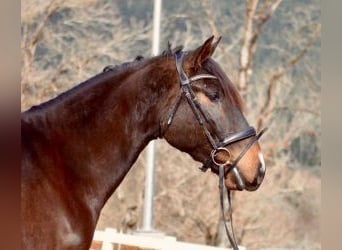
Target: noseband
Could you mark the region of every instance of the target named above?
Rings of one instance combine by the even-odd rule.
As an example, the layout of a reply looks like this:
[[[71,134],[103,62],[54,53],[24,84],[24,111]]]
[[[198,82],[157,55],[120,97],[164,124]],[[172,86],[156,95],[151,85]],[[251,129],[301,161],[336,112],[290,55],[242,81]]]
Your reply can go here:
[[[225,229],[230,242],[234,250],[238,250],[234,234],[232,220],[231,199],[229,190],[227,188],[229,215],[230,213],[230,225],[232,233],[232,236],[231,236],[225,220],[223,198],[223,184],[225,176],[231,171],[234,175],[239,189],[242,190],[245,188],[245,183],[238,170],[237,164],[250,148],[261,136],[266,131],[264,129],[257,133],[254,127],[249,127],[245,130],[234,133],[228,133],[231,135],[216,142],[216,141],[209,130],[206,123],[209,120],[198,101],[194,92],[191,87],[191,83],[202,79],[212,79],[219,80],[216,76],[208,74],[200,74],[190,77],[187,76],[183,68],[183,62],[185,54],[181,51],[175,53],[175,59],[176,67],[180,84],[180,90],[176,98],[175,104],[169,116],[167,123],[168,128],[171,124],[175,114],[180,104],[182,98],[184,95],[193,112],[198,122],[202,128],[212,148],[211,154],[200,169],[205,173],[210,167],[211,171],[219,175],[220,203]],[[231,152],[225,147],[246,139],[250,140],[235,160],[231,161]],[[216,158],[219,153],[223,153],[229,156],[226,162],[220,163]],[[216,133],[216,138],[219,138],[218,133]]]

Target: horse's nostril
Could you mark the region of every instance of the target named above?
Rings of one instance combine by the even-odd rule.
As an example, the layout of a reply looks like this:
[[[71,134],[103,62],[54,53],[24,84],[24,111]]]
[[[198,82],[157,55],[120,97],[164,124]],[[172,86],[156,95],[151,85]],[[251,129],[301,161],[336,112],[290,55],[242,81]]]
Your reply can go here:
[[[257,178],[257,185],[260,185],[262,182],[264,178],[265,172],[261,171],[259,171]]]

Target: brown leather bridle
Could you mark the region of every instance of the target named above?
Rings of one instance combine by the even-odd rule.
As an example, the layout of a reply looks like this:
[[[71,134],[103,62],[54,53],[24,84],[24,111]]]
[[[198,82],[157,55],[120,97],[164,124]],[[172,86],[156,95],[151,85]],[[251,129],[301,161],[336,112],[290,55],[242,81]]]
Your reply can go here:
[[[184,71],[183,64],[185,53],[181,51],[179,51],[174,54],[177,72],[180,84],[180,90],[176,98],[175,104],[169,116],[167,123],[167,128],[171,125],[175,114],[184,95],[193,112],[197,120],[203,129],[206,136],[212,148],[211,154],[200,169],[205,173],[210,167],[211,171],[219,175],[220,205],[227,236],[234,250],[238,250],[234,234],[232,219],[231,201],[230,190],[227,189],[228,201],[228,206],[230,214],[230,223],[232,234],[231,236],[225,220],[223,198],[223,183],[225,177],[231,170],[235,176],[239,190],[243,190],[245,186],[243,179],[240,174],[237,165],[241,159],[251,147],[262,135],[265,132],[266,128],[257,133],[254,127],[249,127],[245,130],[234,133],[229,133],[229,136],[217,142],[216,141],[209,130],[206,123],[209,120],[198,101],[194,92],[191,87],[191,83],[201,79],[212,79],[219,80],[216,76],[208,74],[199,74],[189,78]],[[227,147],[228,146],[246,139],[250,140],[235,160],[231,161],[231,154]],[[216,157],[219,153],[223,153],[227,155],[227,161],[223,163],[219,162]],[[219,138],[218,133],[216,133],[216,138]]]

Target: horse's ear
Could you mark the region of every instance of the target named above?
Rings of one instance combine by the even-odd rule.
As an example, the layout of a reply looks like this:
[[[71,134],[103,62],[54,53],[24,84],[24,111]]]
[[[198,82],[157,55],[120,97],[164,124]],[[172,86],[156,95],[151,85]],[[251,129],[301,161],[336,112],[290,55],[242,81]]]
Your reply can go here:
[[[220,36],[217,40],[217,41],[212,44],[211,53],[211,55],[214,53],[217,47],[217,46],[221,40],[222,37]]]
[[[209,59],[214,52],[217,46],[221,39],[221,37],[215,42],[213,44],[214,36],[212,36],[206,40],[203,44],[192,52],[189,59],[190,61],[190,66],[196,70],[198,70],[207,59]]]

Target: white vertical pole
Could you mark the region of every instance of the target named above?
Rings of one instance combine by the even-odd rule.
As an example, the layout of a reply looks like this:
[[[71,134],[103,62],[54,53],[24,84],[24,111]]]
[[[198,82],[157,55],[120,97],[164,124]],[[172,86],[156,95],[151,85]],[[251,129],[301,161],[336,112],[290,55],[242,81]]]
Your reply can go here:
[[[151,141],[147,148],[147,160],[145,172],[145,179],[144,204],[143,225],[142,230],[146,232],[153,231],[153,224],[152,226],[153,218],[153,198],[154,194],[155,172],[155,147],[156,149],[155,141]],[[153,57],[159,53],[160,29],[161,4],[161,0],[154,0],[153,28],[153,34],[152,51]]]
[[[154,56],[158,55],[159,51],[160,37],[160,26],[161,12],[161,8],[162,0],[154,0],[154,5],[153,24],[153,35],[152,52],[153,56]]]

